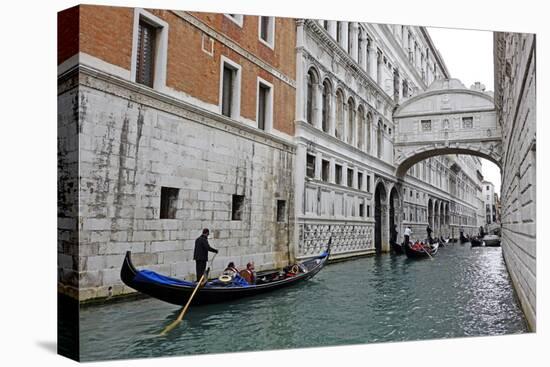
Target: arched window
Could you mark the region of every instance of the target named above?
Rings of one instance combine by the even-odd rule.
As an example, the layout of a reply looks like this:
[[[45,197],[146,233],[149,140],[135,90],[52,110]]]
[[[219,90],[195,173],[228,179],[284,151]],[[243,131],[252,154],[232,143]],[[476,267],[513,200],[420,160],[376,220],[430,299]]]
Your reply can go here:
[[[366,131],[367,135],[366,142],[366,147],[367,153],[371,154],[371,144],[372,138],[371,134],[372,128],[372,116],[370,112],[367,115],[367,122]]]
[[[322,99],[322,130],[325,132],[329,132],[329,117],[330,113],[331,89],[330,82],[326,79],[323,84]]]
[[[318,79],[315,70],[311,67],[308,72],[307,79],[307,97],[306,95],[307,100],[306,119],[308,123],[313,124],[314,122],[315,95],[315,90],[318,83]]]
[[[382,158],[383,146],[383,124],[381,120],[380,119],[378,123],[377,136],[377,156],[378,158]]]
[[[343,140],[344,114],[344,99],[343,94],[341,90],[338,90],[336,96],[336,126],[335,133],[336,137]]]
[[[364,150],[364,138],[365,130],[364,132],[365,119],[365,115],[364,110],[362,105],[360,105],[357,111],[358,117],[357,142],[357,146],[360,150]]]
[[[347,134],[346,141],[349,145],[353,143],[353,137],[355,122],[355,104],[351,96],[348,100],[348,109]]]

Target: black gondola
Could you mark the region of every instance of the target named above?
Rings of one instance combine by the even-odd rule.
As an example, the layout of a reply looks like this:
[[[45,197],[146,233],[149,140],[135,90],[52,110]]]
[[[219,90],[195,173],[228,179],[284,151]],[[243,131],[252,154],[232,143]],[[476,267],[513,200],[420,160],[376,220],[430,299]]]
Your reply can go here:
[[[439,247],[444,247],[449,243],[449,239],[445,239],[442,237],[441,237],[438,239]]]
[[[391,247],[395,254],[402,254],[404,253],[402,245],[396,242],[392,242],[391,245]]]
[[[411,247],[411,241],[408,245],[404,245],[405,251],[408,258],[423,258],[433,256],[437,253],[439,246],[437,242],[430,246],[423,243],[421,243],[422,248],[418,247],[419,248]]]
[[[463,233],[461,231],[460,236],[460,243],[464,243],[469,241],[469,238],[465,237]]]
[[[216,280],[207,282],[204,286],[199,289],[192,301],[192,305],[219,303],[255,295],[293,285],[311,278],[323,268],[327,261],[330,254],[330,245],[324,253],[314,258],[306,260],[294,266],[295,274],[278,270],[258,273],[256,284],[248,285],[223,284]],[[196,282],[185,281],[168,277],[146,270],[137,270],[132,264],[130,251],[127,251],[121,270],[121,279],[128,286],[142,293],[166,302],[178,305],[184,305],[188,300],[196,286]]]
[[[474,247],[478,247],[482,246],[483,240],[477,237],[472,237],[470,240],[471,246]]]

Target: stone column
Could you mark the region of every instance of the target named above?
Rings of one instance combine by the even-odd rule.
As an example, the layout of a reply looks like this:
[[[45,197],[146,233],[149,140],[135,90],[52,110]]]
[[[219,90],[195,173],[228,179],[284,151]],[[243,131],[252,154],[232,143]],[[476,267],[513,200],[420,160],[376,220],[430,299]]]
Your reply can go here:
[[[314,95],[313,120],[313,125],[320,130],[322,130],[322,84],[319,82],[313,86]]]
[[[348,51],[348,29],[349,25],[348,22],[342,22],[344,21],[340,22],[341,30],[341,34],[340,45],[347,53]]]
[[[342,132],[341,130],[342,136],[342,141],[347,142],[347,134],[348,126],[347,128],[348,122],[347,124],[348,118],[348,109],[349,107],[347,103],[344,103],[343,110],[343,115]]]
[[[336,89],[332,90],[330,96],[329,117],[329,134],[333,136],[335,136],[336,119]]]
[[[367,53],[368,47],[368,40],[364,31],[361,35],[361,39],[359,40],[360,44],[359,51],[360,52],[362,56],[361,60],[361,64],[360,66],[363,70],[367,72],[367,61],[368,51]]]
[[[350,26],[352,30],[351,35],[353,37],[351,43],[352,49],[348,51],[350,52],[352,58],[356,61],[358,61],[359,50],[358,41],[358,23],[356,22],[352,22],[348,25]]]
[[[322,153],[318,152],[317,153],[315,157],[315,179],[317,180],[321,180],[322,161]]]
[[[336,40],[337,34],[337,21],[330,20],[329,22],[328,20],[328,32],[332,38]]]
[[[370,72],[370,76],[376,83],[377,81],[377,48],[375,43],[372,39],[370,43],[369,41],[369,53],[370,58],[369,60]]]
[[[305,213],[305,197],[304,186],[306,171],[306,159],[307,151],[306,146],[302,144],[298,144],[296,151],[296,180],[295,184],[297,201],[295,207],[295,217],[297,218]]]

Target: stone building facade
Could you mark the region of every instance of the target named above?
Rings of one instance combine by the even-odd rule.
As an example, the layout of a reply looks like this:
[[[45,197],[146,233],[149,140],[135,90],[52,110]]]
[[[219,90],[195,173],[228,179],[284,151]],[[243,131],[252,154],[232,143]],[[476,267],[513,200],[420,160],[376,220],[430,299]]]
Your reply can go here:
[[[59,14],[58,106],[59,114],[59,283],[61,291],[81,300],[133,292],[122,284],[119,274],[125,251],[132,250],[135,263],[168,275],[189,279],[194,277],[193,247],[203,227],[211,228],[211,245],[220,250],[213,264],[214,275],[230,260],[240,264],[255,260],[258,269],[277,267],[288,263],[293,255],[295,146],[293,142],[294,114],[295,90],[295,31],[293,19],[80,5]]]
[[[502,166],[501,203],[501,213],[502,247],[505,260],[523,309],[531,328],[535,331],[536,325],[536,191],[536,40],[535,34],[506,33],[494,32],[495,102],[498,112],[498,120],[502,127],[504,152]]]
[[[406,225],[412,227],[414,238],[425,238],[428,223],[434,230],[434,234],[457,237],[460,230],[472,234],[476,228],[479,200],[481,161],[476,157],[454,155],[433,157],[412,166],[402,181],[395,176],[393,134],[395,130],[393,115],[395,108],[441,79],[448,79],[450,75],[424,27],[417,27],[303,19],[297,21],[296,162],[296,212],[298,236],[298,257],[317,253],[329,237],[333,238],[335,257],[344,257],[389,250],[390,228],[396,227],[401,235]]]
[[[494,186],[491,182],[487,181],[482,181],[483,189],[483,197],[484,201],[483,206],[485,209],[485,225],[489,225],[496,222],[496,195]]]
[[[173,277],[194,278],[193,243],[203,227],[211,228],[211,245],[220,250],[214,262],[212,276],[220,272],[229,260],[241,264],[254,260],[258,269],[273,268],[321,252],[332,235],[334,258],[389,251],[390,228],[412,226],[415,238],[424,238],[429,224],[437,235],[457,237],[459,231],[474,233],[478,226],[481,161],[475,156],[449,155],[432,157],[411,166],[404,178],[396,176],[394,161],[395,108],[424,90],[441,87],[450,76],[426,29],[419,27],[145,9],[81,5],[59,13],[58,89],[59,181],[58,262],[60,291],[82,300],[133,292],[122,284],[118,273],[126,250],[132,251],[134,263]]]

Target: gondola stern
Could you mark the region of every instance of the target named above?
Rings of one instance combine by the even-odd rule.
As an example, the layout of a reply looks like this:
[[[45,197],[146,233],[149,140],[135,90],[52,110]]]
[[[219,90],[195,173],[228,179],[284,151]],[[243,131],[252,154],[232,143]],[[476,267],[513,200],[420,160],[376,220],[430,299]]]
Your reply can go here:
[[[121,268],[120,276],[122,281],[127,285],[131,287],[133,287],[134,279],[138,271],[137,270],[133,264],[131,260],[131,251],[127,251]]]

